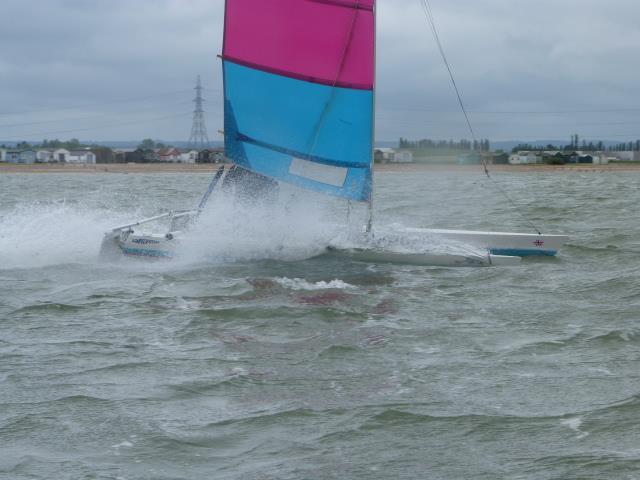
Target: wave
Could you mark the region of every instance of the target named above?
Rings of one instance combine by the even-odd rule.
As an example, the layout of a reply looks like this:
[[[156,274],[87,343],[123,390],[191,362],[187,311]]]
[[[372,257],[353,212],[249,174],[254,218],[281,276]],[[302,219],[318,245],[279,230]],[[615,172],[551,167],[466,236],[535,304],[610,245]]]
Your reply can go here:
[[[275,278],[275,282],[285,288],[298,291],[301,290],[307,290],[311,291],[316,290],[339,289],[352,289],[356,287],[338,279],[335,279],[327,282],[325,281],[320,281],[313,283],[307,281],[303,279],[297,278],[291,279],[284,277],[282,278]]]

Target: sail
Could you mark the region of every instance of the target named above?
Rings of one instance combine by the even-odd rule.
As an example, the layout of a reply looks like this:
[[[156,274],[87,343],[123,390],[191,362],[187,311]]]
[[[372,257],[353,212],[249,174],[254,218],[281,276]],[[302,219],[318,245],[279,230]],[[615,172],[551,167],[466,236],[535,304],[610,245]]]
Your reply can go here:
[[[226,0],[223,57],[225,110],[225,148],[227,157],[242,167],[275,179],[328,194],[361,201],[368,201],[371,195],[375,56],[374,49],[375,22],[374,17],[375,0]]]

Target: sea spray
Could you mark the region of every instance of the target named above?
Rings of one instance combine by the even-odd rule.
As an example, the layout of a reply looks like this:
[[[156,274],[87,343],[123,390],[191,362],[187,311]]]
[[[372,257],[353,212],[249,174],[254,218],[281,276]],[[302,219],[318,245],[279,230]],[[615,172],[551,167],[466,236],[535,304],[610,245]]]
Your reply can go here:
[[[19,205],[8,211],[0,213],[0,269],[17,268],[33,268],[70,263],[87,263],[96,262],[101,241],[104,233],[125,218],[124,214],[85,208],[75,205],[69,205],[63,202],[58,203]]]
[[[363,234],[364,206],[352,203],[350,210],[344,202],[282,186],[279,198],[273,202],[242,203],[218,190],[193,225],[183,233],[173,262],[151,262],[147,259],[119,258],[118,265],[132,264],[139,268],[147,264],[153,269],[173,268],[195,263],[224,263],[242,261],[267,260],[291,261],[302,260],[323,254],[328,247],[343,249],[356,248],[382,250],[400,253],[442,253],[462,255],[483,255],[481,251],[468,245],[423,233],[417,234],[407,230],[402,224],[375,224],[372,236]],[[142,213],[139,209],[128,211],[115,211],[100,207],[61,202],[19,204],[0,213],[0,269],[15,268],[33,268],[60,264],[97,262],[101,243],[105,233],[115,227],[139,219]],[[165,232],[167,227],[158,222],[142,227],[140,231]]]
[[[313,201],[313,196],[300,195],[285,193],[273,202],[263,203],[259,201],[251,204],[242,202],[218,192],[213,198],[181,243],[178,253],[179,260],[186,262],[208,261],[219,262],[254,260],[303,260],[323,253],[332,240],[345,225],[330,222],[331,214],[330,206],[325,203]]]

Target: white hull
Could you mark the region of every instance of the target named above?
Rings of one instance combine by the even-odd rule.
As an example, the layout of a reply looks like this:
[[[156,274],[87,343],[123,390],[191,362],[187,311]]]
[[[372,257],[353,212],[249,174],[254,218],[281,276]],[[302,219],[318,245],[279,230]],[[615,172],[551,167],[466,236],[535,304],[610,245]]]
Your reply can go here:
[[[422,233],[426,236],[438,237],[463,243],[486,250],[495,255],[514,256],[524,257],[529,256],[555,256],[563,245],[568,242],[569,237],[564,235],[531,234],[500,232],[491,232],[416,228],[407,228],[406,232],[417,233]]]
[[[547,235],[495,232],[410,228],[403,230],[412,236],[424,236],[426,240],[445,239],[470,246],[479,253],[437,253],[426,251],[410,252],[396,252],[386,249],[366,248],[343,249],[329,248],[328,253],[342,256],[360,261],[432,266],[486,266],[515,265],[519,263],[522,257],[531,255],[554,256],[564,243],[568,242],[568,237],[563,235]],[[170,212],[116,228],[106,234],[101,251],[101,257],[125,254],[125,255],[150,258],[171,258],[175,256],[182,230],[188,227],[197,217],[198,211]],[[137,232],[133,229],[161,220],[168,221],[167,233],[155,233]]]
[[[516,256],[506,256],[486,254],[487,255],[465,255],[426,253],[402,253],[378,250],[357,249],[339,250],[332,249],[329,254],[348,258],[352,260],[371,263],[389,263],[407,265],[423,266],[446,267],[478,267],[501,266],[510,266],[519,265],[522,259]]]
[[[358,261],[377,263],[390,263],[411,265],[453,267],[502,266],[519,265],[522,256],[540,255],[553,257],[569,237],[561,235],[545,235],[498,232],[489,232],[409,228],[406,232],[422,233],[426,236],[444,238],[467,244],[486,251],[486,255],[472,255],[423,252],[405,253],[373,249],[330,249],[329,253]],[[129,225],[106,234],[101,253],[103,257],[116,254],[149,258],[173,258],[182,232],[177,231],[165,234],[143,233],[136,233]]]

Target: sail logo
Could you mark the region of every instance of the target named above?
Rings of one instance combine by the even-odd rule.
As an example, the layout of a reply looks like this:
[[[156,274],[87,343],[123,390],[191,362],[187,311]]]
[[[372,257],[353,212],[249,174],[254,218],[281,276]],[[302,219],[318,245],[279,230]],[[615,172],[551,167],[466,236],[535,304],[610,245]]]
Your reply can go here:
[[[328,165],[313,162],[295,157],[292,158],[289,170],[290,174],[308,179],[317,182],[341,188],[344,186],[348,170],[347,168]]]

